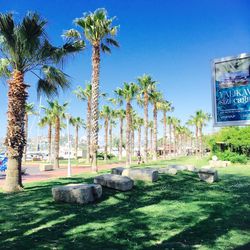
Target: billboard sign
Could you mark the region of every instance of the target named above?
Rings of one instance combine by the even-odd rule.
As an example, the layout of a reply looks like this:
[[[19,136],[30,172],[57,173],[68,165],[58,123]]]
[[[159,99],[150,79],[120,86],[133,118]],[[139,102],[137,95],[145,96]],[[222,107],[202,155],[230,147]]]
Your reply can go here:
[[[242,54],[236,57],[229,57],[225,58],[217,59],[213,61],[213,67],[212,88],[213,114],[214,126],[242,126],[250,124],[250,54]]]

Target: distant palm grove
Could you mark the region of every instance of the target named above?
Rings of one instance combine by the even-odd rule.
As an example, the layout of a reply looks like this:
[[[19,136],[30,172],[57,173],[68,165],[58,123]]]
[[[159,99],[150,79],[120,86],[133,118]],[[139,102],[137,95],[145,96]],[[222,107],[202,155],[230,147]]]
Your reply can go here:
[[[21,172],[22,168],[22,162],[26,160],[28,129],[28,116],[37,114],[34,104],[28,103],[29,85],[25,83],[25,74],[32,74],[37,77],[37,89],[38,95],[45,95],[48,100],[47,105],[42,107],[42,116],[39,122],[39,126],[46,128],[48,132],[48,156],[49,162],[53,162],[54,168],[59,168],[60,131],[65,126],[64,122],[68,114],[68,101],[61,103],[55,98],[59,96],[60,91],[70,89],[70,78],[63,70],[62,65],[65,59],[72,60],[71,55],[92,49],[92,76],[90,82],[82,84],[75,89],[72,94],[79,100],[79,104],[86,101],[87,109],[82,111],[85,120],[81,117],[74,117],[70,115],[69,120],[75,131],[74,149],[77,153],[78,147],[79,128],[84,128],[86,133],[86,145],[87,151],[86,162],[91,164],[93,173],[98,171],[98,155],[101,151],[99,143],[101,136],[104,142],[103,156],[105,161],[112,153],[113,144],[117,143],[119,161],[123,159],[123,149],[125,149],[126,166],[130,167],[134,156],[141,157],[142,161],[156,160],[160,157],[165,159],[168,155],[191,154],[202,155],[204,151],[203,130],[210,118],[209,114],[201,110],[190,116],[189,120],[184,123],[178,118],[171,116],[174,106],[172,102],[166,99],[158,86],[158,81],[148,74],[140,73],[133,79],[129,79],[113,90],[113,94],[101,93],[100,88],[102,57],[104,53],[110,54],[115,47],[119,48],[119,43],[116,39],[118,34],[119,26],[115,25],[115,18],[109,18],[106,9],[98,9],[94,12],[85,13],[82,17],[74,19],[75,29],[71,29],[64,32],[61,46],[56,46],[51,43],[46,35],[47,21],[36,13],[29,12],[18,23],[12,13],[0,14],[0,76],[7,80],[8,88],[7,131],[5,143],[7,151],[8,161],[4,190],[8,192],[19,191],[23,189]],[[115,125],[118,125],[119,132],[116,143],[113,133]],[[103,122],[104,134],[100,136],[99,129]],[[159,137],[158,128],[163,132],[163,136]],[[99,102],[101,98],[104,105],[100,107]],[[192,126],[195,132],[193,136],[191,129]],[[151,108],[153,116],[149,116]],[[163,117],[160,121],[159,114]]]

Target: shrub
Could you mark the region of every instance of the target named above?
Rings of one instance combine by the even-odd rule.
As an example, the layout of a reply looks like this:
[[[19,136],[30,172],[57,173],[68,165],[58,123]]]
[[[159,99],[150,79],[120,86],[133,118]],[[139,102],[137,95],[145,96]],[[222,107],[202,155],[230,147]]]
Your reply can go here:
[[[223,152],[217,152],[217,155],[220,160],[229,161],[231,161],[233,163],[239,163],[246,164],[248,160],[248,159],[246,155],[241,155],[234,152],[232,152],[228,150],[227,150]]]

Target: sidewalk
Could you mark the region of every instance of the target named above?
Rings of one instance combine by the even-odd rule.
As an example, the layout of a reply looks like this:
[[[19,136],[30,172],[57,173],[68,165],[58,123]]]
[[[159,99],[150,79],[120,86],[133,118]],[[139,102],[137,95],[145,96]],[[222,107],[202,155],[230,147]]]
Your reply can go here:
[[[22,176],[23,184],[27,183],[45,181],[62,177],[67,177],[67,166],[63,165],[58,169],[51,171],[45,171],[41,172],[39,169],[38,165],[35,165],[31,166],[23,167],[27,169],[26,174]],[[72,176],[84,173],[91,173],[91,167],[89,166],[72,166],[71,169],[71,174]],[[99,171],[103,170],[107,170],[118,166],[122,166],[124,164],[120,163],[116,163],[114,164],[110,164],[99,166],[98,167]],[[1,174],[0,172],[0,186],[1,188],[4,184],[5,178],[5,173]]]

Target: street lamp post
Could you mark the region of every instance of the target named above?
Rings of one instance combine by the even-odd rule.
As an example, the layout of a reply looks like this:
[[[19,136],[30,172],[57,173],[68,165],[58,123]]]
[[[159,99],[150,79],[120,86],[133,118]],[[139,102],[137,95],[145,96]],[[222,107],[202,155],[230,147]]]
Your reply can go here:
[[[70,134],[70,130],[69,123],[70,115],[68,114],[66,114],[67,126],[68,142],[68,161],[67,176],[70,177],[71,177],[71,145]]]

